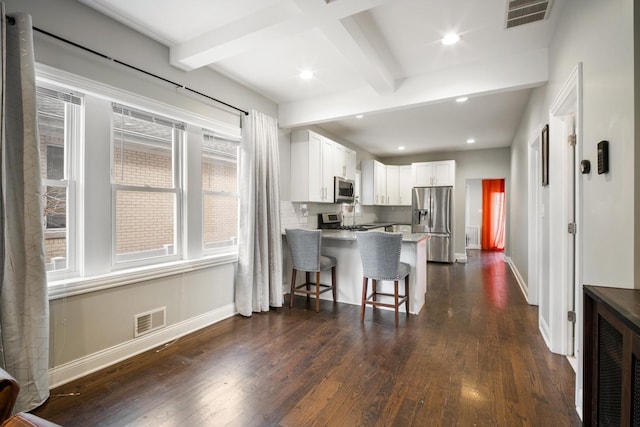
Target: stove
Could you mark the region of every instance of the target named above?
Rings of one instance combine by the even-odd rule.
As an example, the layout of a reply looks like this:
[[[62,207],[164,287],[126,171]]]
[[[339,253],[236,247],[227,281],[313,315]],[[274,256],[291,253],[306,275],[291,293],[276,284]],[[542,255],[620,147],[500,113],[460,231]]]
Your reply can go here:
[[[343,225],[342,222],[343,218],[341,213],[322,213],[318,215],[318,228],[321,229],[346,230],[351,231],[365,231],[368,229],[361,225]]]

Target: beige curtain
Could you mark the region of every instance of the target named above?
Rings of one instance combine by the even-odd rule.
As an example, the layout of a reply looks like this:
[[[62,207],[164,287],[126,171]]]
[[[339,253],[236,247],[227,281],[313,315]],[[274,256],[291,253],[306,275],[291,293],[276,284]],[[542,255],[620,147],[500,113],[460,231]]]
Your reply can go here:
[[[16,14],[5,16],[4,4],[1,4],[2,70],[1,103],[1,149],[0,222],[0,346],[2,367],[20,383],[20,392],[14,410],[23,411],[34,409],[49,397],[48,369],[49,337],[48,301],[44,256],[38,135],[36,121],[35,72],[31,17],[25,14]]]
[[[243,138],[240,157],[240,177],[239,257],[235,296],[237,312],[245,316],[251,316],[252,312],[261,312],[268,311],[270,307],[281,307],[283,303],[282,282],[282,240],[280,222],[280,212],[278,128],[276,119],[253,110],[248,118],[243,121]]]

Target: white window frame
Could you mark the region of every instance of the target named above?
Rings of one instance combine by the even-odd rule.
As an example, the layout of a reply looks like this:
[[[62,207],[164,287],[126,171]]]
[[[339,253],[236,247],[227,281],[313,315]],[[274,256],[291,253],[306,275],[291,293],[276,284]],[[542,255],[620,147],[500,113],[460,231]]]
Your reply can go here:
[[[182,174],[182,155],[185,139],[185,125],[179,121],[159,116],[153,113],[113,103],[113,109],[118,108],[134,112],[141,116],[148,116],[151,122],[157,118],[164,122],[173,123],[172,154],[172,172],[173,184],[172,188],[154,187],[143,185],[129,185],[117,184],[115,178],[114,152],[116,139],[114,118],[115,112],[111,115],[111,135],[110,162],[112,194],[111,204],[112,220],[111,230],[112,234],[112,245],[111,263],[114,270],[166,263],[182,259],[183,255],[183,225]],[[174,194],[174,213],[173,240],[175,247],[174,253],[169,255],[158,255],[131,259],[117,254],[116,217],[117,207],[116,203],[118,191],[129,191]]]
[[[66,253],[65,268],[47,271],[47,280],[55,280],[78,276],[80,246],[79,235],[80,235],[79,222],[81,206],[78,202],[78,180],[81,175],[81,160],[83,141],[83,124],[84,102],[82,94],[63,88],[52,85],[37,82],[37,92],[42,96],[48,96],[65,102],[64,131],[64,164],[63,169],[65,178],[59,180],[55,179],[44,178],[40,184],[44,187],[52,186],[65,188],[67,197],[66,202],[66,226],[64,230],[47,230],[46,223],[42,225],[44,233],[65,232]]]
[[[202,222],[202,250],[204,255],[210,255],[236,253],[238,252],[238,240],[232,245],[213,247],[207,248],[204,236],[205,224],[205,196],[214,196],[218,195],[229,196],[235,196],[238,208],[236,226],[236,236],[239,236],[239,216],[240,202],[239,183],[241,174],[240,167],[240,140],[222,136],[211,130],[207,129],[202,129],[202,137],[201,156],[204,156],[205,135],[209,137],[227,141],[231,144],[236,144],[237,155],[236,158],[236,191],[232,193],[230,192],[202,189],[202,212],[201,216]]]
[[[160,100],[126,90],[36,62],[36,77],[38,85],[61,87],[68,91],[78,91],[84,94],[84,108],[81,116],[78,142],[74,148],[78,181],[76,188],[76,244],[77,274],[48,280],[50,299],[63,298],[138,283],[143,280],[174,275],[183,272],[226,265],[237,262],[238,258],[237,250],[231,253],[210,255],[202,253],[201,221],[194,221],[194,214],[200,215],[202,199],[199,168],[201,152],[198,134],[202,128],[212,129],[224,139],[240,140],[242,132],[240,126],[215,119],[216,113],[208,112],[212,107],[201,104],[195,106],[181,94],[172,94],[173,98]],[[112,220],[111,203],[110,161],[103,167],[96,168],[97,162],[108,157],[111,143],[111,128],[109,115],[104,116],[106,122],[102,122],[102,110],[107,111],[112,102],[128,105],[141,110],[183,121],[196,132],[190,131],[183,144],[185,171],[181,206],[184,211],[182,246],[184,257],[177,261],[130,268],[114,269],[110,260]],[[91,141],[90,146],[86,146],[85,141]],[[187,209],[190,214],[186,222]]]

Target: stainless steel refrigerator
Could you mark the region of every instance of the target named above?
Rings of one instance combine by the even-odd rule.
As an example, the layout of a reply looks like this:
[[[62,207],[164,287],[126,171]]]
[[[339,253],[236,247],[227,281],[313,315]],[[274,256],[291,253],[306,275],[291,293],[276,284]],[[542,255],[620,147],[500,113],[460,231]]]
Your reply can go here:
[[[427,244],[427,261],[454,263],[452,216],[452,187],[414,187],[412,195],[412,232],[423,232],[432,234]]]

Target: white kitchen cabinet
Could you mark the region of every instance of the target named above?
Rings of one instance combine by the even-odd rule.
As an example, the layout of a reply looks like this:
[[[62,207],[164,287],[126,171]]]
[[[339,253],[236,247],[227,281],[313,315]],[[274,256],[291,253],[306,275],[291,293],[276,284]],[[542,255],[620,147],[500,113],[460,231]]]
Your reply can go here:
[[[386,165],[386,190],[387,194],[386,201],[386,205],[401,206],[410,206],[412,202],[411,197],[412,186],[411,171],[411,165]]]
[[[387,195],[386,166],[383,164],[375,160],[363,160],[361,165],[362,181],[362,198],[361,203],[364,205],[387,205]]]
[[[386,165],[386,189],[387,193],[386,198],[386,205],[400,205],[400,180],[399,182],[400,167],[396,165]]]
[[[411,165],[403,165],[399,167],[399,198],[398,205],[407,206],[411,206],[412,202],[412,190]]]
[[[333,181],[334,173],[334,142],[329,139],[310,130],[298,130],[291,133],[291,162],[290,166],[291,176],[291,201],[305,201],[333,203],[334,193]]]
[[[412,163],[412,168],[413,186],[419,187],[438,186],[454,186],[455,182],[455,160],[450,160],[448,161],[424,162]]]
[[[347,178],[355,180],[356,178],[356,167],[357,159],[356,152],[355,150],[347,149]]]
[[[334,157],[333,159],[334,175],[353,180],[355,179],[356,159],[356,153],[355,151],[334,142]]]

